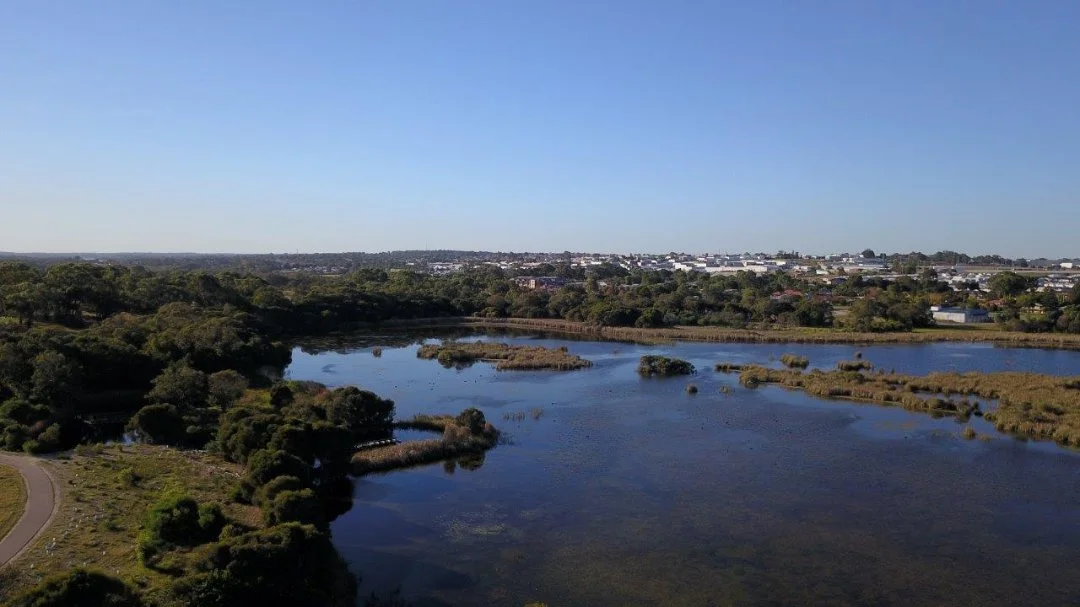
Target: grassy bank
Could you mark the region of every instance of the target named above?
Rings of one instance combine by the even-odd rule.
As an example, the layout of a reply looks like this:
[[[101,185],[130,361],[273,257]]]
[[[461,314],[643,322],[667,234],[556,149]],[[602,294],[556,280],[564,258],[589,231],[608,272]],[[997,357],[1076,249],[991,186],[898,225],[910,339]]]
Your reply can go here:
[[[0,464],[0,538],[3,538],[18,521],[25,509],[26,495],[25,485],[20,474],[14,469]]]
[[[166,487],[178,487],[201,502],[220,504],[228,517],[256,527],[261,521],[258,510],[232,503],[230,497],[240,480],[241,468],[205,453],[150,446],[83,447],[66,459],[51,460],[48,465],[63,488],[63,499],[53,523],[14,568],[3,588],[25,587],[37,583],[44,576],[67,571],[75,567],[89,567],[114,575],[138,588],[150,591],[164,587],[171,577],[140,565],[136,552],[141,522],[147,511]]]
[[[352,459],[352,473],[359,476],[372,473],[415,466],[483,452],[497,445],[499,433],[491,424],[486,422],[479,411],[471,409],[456,417],[448,415],[419,415],[409,420],[396,423],[397,428],[416,429],[443,433],[439,438],[403,442],[399,444],[365,450],[355,453]],[[473,410],[480,416],[469,419],[465,415]]]
[[[600,327],[579,322],[550,319],[482,318],[459,318],[420,319],[407,323],[397,322],[395,327],[459,327],[526,330],[576,335],[593,339],[649,343],[668,343],[674,341],[695,341],[748,343],[865,344],[910,344],[944,342],[978,342],[1010,347],[1024,347],[1080,350],[1080,335],[1051,333],[1024,333],[999,330],[995,325],[965,326],[920,329],[910,332],[886,333],[864,333],[831,328],[739,329],[720,327],[681,326],[651,329],[624,327]]]
[[[417,357],[425,359],[435,359],[445,366],[464,365],[471,364],[477,361],[494,361],[497,370],[575,370],[590,367],[592,363],[576,355],[570,354],[565,347],[555,349],[532,346],[519,346],[502,343],[480,342],[449,343],[424,345],[418,350]]]
[[[973,373],[932,373],[926,376],[914,376],[892,373],[862,373],[850,371],[808,372],[772,369],[754,365],[743,368],[740,374],[740,383],[750,387],[765,384],[777,384],[823,398],[837,398],[892,406],[939,415],[957,416],[962,419],[982,413],[973,398],[997,401],[997,407],[984,415],[1000,431],[1032,438],[1052,440],[1066,446],[1080,447],[1080,379],[1021,372]]]

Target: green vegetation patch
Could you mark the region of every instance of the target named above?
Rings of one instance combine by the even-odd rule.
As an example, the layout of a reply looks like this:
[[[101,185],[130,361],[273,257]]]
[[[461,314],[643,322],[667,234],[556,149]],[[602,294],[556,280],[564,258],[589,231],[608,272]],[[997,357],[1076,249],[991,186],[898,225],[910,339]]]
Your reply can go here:
[[[446,367],[469,365],[479,361],[494,361],[497,370],[575,370],[591,367],[593,363],[576,355],[570,354],[565,346],[555,349],[533,346],[521,346],[502,343],[478,342],[462,343],[449,342],[441,344],[430,344],[422,346],[417,353],[418,357],[424,359],[434,359]]]
[[[17,522],[22,515],[25,507],[26,493],[25,485],[21,476],[16,470],[8,466],[0,465],[0,538],[5,537],[10,530]]]
[[[695,369],[693,365],[687,361],[680,359],[656,355],[645,355],[640,358],[638,369],[638,374],[644,377],[689,375],[694,373]]]

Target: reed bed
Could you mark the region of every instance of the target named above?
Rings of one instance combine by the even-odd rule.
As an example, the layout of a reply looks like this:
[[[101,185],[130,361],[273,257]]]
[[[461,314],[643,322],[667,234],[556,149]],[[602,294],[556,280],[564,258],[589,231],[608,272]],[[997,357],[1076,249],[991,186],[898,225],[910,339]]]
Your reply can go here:
[[[693,365],[687,361],[680,359],[656,355],[645,355],[640,358],[638,369],[638,373],[643,377],[689,375],[694,373],[695,369]]]
[[[808,357],[791,354],[783,354],[780,359],[781,363],[788,368],[806,369],[809,365],[809,361]]]
[[[728,373],[739,372],[743,370],[744,366],[740,364],[726,363],[716,363],[714,368],[718,372]]]
[[[418,351],[417,356],[424,359],[435,359],[445,366],[466,365],[479,361],[495,362],[496,370],[576,370],[591,367],[592,362],[570,353],[566,347],[554,349],[535,346],[520,346],[503,343],[485,342],[471,342],[465,343],[450,342],[441,344],[430,344],[422,346]]]
[[[1052,440],[1065,446],[1080,447],[1080,392],[1073,387],[1079,378],[1019,372],[971,373],[932,373],[923,377],[880,372],[873,374],[839,370],[826,372],[816,370],[805,373],[799,371],[771,369],[756,365],[747,367],[740,373],[740,383],[749,387],[765,384],[777,384],[823,398],[842,399],[892,406],[939,415],[954,416],[961,420],[982,414],[999,431],[1032,438]],[[995,409],[984,413],[971,397],[998,401]]]
[[[842,361],[837,364],[837,368],[841,371],[855,371],[872,370],[873,366],[870,362],[860,359],[852,361]]]
[[[359,476],[371,473],[415,466],[444,460],[470,454],[481,453],[494,447],[498,443],[499,432],[488,422],[479,432],[474,433],[467,427],[459,424],[454,416],[429,416],[425,415],[394,424],[396,427],[426,430],[435,430],[440,427],[443,435],[438,438],[404,442],[398,444],[361,451],[354,454],[352,458],[352,473]]]
[[[836,328],[742,329],[719,327],[678,326],[667,328],[602,327],[579,322],[554,319],[488,318],[470,318],[427,319],[422,326],[462,326],[480,328],[499,328],[542,331],[585,336],[595,339],[657,344],[678,341],[699,341],[741,343],[857,344],[863,345],[945,342],[980,342],[1009,347],[1027,347],[1080,350],[1080,335],[1051,333],[1027,333],[998,330],[994,328],[943,328],[921,329],[911,332],[879,333],[854,332]]]

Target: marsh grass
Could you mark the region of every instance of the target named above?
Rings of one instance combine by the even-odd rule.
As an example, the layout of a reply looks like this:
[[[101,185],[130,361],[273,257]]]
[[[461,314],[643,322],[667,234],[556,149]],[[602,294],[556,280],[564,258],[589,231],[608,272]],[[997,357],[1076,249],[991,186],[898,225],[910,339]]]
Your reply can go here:
[[[374,448],[354,453],[352,460],[352,471],[356,476],[436,462],[466,455],[482,453],[496,446],[499,441],[499,433],[489,422],[475,434],[469,428],[458,423],[457,418],[449,415],[419,415],[411,419],[395,423],[395,427],[443,432],[439,438],[403,442],[395,445]]]
[[[844,399],[900,407],[939,416],[952,416],[962,421],[981,414],[999,431],[1031,438],[1052,440],[1066,446],[1080,447],[1080,392],[1070,387],[1078,378],[1018,372],[971,373],[932,373],[923,377],[880,372],[870,374],[840,370],[825,372],[816,370],[805,373],[799,371],[770,369],[762,366],[747,366],[740,375],[740,383],[749,387],[765,384],[775,384],[804,391],[813,396],[836,399]],[[995,410],[983,412],[975,398],[998,402]]]
[[[962,432],[963,439],[971,440],[977,438],[978,434],[971,426],[966,426]]]
[[[780,358],[781,363],[788,368],[795,368],[804,369],[809,366],[809,359],[804,356],[800,356],[792,354],[783,354]]]
[[[0,464],[0,538],[3,538],[18,521],[24,512],[27,494],[22,477],[16,469]]]
[[[508,412],[503,415],[503,420],[510,421],[521,422],[528,418],[530,418],[536,421],[540,420],[543,414],[543,408],[534,408],[527,412],[525,411]]]
[[[854,344],[864,345],[945,342],[979,342],[1011,347],[1027,347],[1065,349],[1080,349],[1080,335],[1055,333],[1026,333],[999,330],[995,327],[929,328],[907,332],[885,333],[864,333],[835,328],[784,328],[738,329],[723,327],[680,326],[665,328],[602,327],[580,322],[552,319],[532,319],[516,318],[494,319],[469,317],[465,318],[425,319],[417,322],[414,326],[437,327],[452,326],[478,328],[497,328],[531,330],[586,336],[592,338],[648,344],[661,344],[676,341],[701,341],[731,343],[767,343]]]
[[[715,363],[715,370],[718,372],[728,373],[739,372],[743,370],[744,366],[740,364],[726,363]]]
[[[873,366],[870,362],[859,359],[852,361],[842,361],[837,364],[837,368],[841,371],[855,371],[872,370]],[[857,357],[862,354],[857,353]]]
[[[142,566],[136,556],[137,538],[144,515],[166,487],[179,488],[199,501],[220,504],[228,518],[248,526],[261,527],[261,516],[257,508],[231,502],[230,497],[240,482],[241,467],[208,453],[145,445],[123,445],[82,450],[86,455],[75,453],[67,460],[52,460],[47,463],[60,485],[61,499],[59,511],[50,526],[13,568],[15,583],[0,589],[1,596],[7,588],[34,584],[44,576],[69,570],[74,567],[89,567],[104,571],[140,588],[151,591],[162,588],[172,580],[168,575]]]
[[[416,355],[423,359],[434,359],[447,367],[458,365],[468,365],[478,361],[495,362],[496,370],[576,370],[591,367],[593,363],[576,355],[570,354],[565,346],[555,349],[533,346],[522,346],[489,342],[470,342],[466,343],[449,342],[441,344],[430,344],[421,346]]]

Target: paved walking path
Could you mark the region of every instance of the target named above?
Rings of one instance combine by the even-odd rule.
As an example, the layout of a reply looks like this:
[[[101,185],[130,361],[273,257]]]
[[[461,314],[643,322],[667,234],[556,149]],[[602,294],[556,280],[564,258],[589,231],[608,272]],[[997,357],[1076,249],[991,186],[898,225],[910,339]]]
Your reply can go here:
[[[0,540],[0,566],[4,565],[18,556],[48,525],[54,516],[58,502],[57,489],[51,477],[46,471],[40,460],[31,457],[0,453],[0,462],[17,470],[23,477],[27,492],[27,502],[22,516],[8,534]]]

